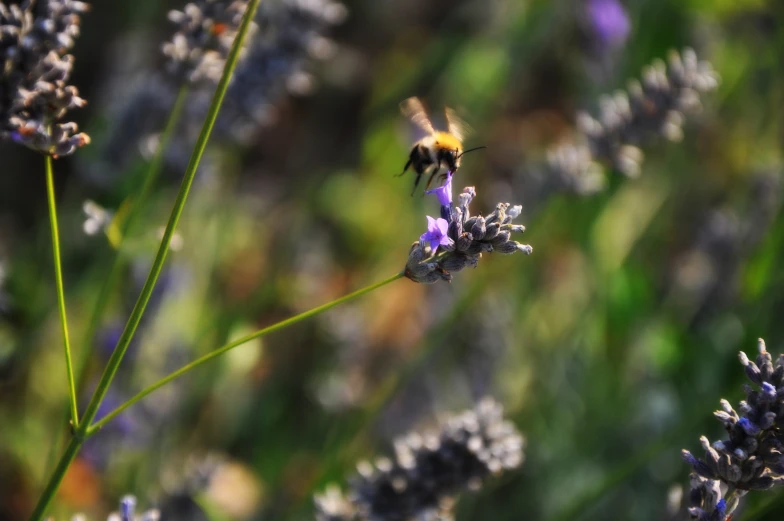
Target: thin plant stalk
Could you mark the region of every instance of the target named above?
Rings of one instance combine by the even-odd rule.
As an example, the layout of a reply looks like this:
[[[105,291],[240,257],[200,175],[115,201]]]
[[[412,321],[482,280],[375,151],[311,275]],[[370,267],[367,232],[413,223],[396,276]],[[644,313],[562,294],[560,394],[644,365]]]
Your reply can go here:
[[[69,466],[78,453],[86,437],[87,429],[92,422],[126,351],[135,333],[161,271],[169,249],[170,242],[181,215],[197,169],[216,119],[238,59],[248,30],[261,0],[250,0],[209,108],[206,118],[192,154],[156,256],[147,279],[124,330],[90,401],[78,428],[73,430],[71,439],[64,453],[51,476],[30,517],[30,521],[41,521],[59,486]]]
[[[119,280],[119,276],[125,264],[125,258],[123,250],[127,237],[133,233],[135,223],[142,210],[146,205],[152,190],[162,170],[164,155],[181,117],[189,89],[186,83],[180,90],[176,98],[154,155],[145,173],[141,188],[135,198],[131,199],[131,206],[126,218],[120,224],[120,237],[112,263],[95,303],[82,343],[83,346],[90,346],[103,317],[113,290]],[[81,389],[84,384],[89,350],[85,348],[85,353],[81,360],[78,383]]]
[[[277,331],[329,310],[341,304],[354,299],[397,280],[403,277],[405,273],[398,273],[379,282],[372,284],[354,292],[329,302],[237,339],[191,362],[144,389],[109,413],[100,420],[89,427],[86,432],[87,436],[91,436],[109,422],[128,408],[163,386],[196,368],[243,344]]]
[[[47,193],[52,243],[54,269],[59,312],[65,353],[65,359],[68,378],[68,384],[69,404],[72,428],[77,428],[79,423],[72,357],[68,331],[65,299],[60,254],[60,246],[53,177],[53,158],[49,155],[45,155],[45,162]]]
[[[191,157],[156,256],[144,285],[130,316],[85,412],[85,418],[92,422],[114,376],[137,329],[161,272],[166,259],[172,237],[181,216],[201,159],[208,141],[238,59],[243,42],[260,0],[251,0],[248,7],[230,53],[222,76],[219,82]]]
[[[182,114],[189,89],[185,83],[176,97],[155,153],[147,169],[139,192],[132,200],[128,215],[120,224],[120,238],[113,255],[110,267],[99,290],[89,321],[81,342],[81,350],[76,361],[76,372],[75,389],[77,398],[86,384],[88,364],[93,340],[107,308],[111,295],[117,284],[125,264],[124,246],[127,237],[132,234],[135,221],[141,213],[162,170],[164,156]],[[46,474],[50,473],[60,449],[63,431],[58,428],[48,459]]]

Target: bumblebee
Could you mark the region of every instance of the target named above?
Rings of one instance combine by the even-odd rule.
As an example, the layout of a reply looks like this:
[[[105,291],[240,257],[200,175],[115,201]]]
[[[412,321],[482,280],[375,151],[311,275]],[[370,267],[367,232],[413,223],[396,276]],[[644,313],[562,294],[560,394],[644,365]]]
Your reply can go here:
[[[485,147],[478,147],[464,152],[462,142],[470,128],[456,115],[455,111],[449,108],[445,108],[448,131],[437,131],[427,114],[421,101],[416,97],[411,97],[403,101],[400,105],[401,112],[428,135],[414,144],[402,173],[398,177],[404,175],[411,166],[417,176],[414,184],[413,195],[423,175],[428,169],[432,168],[425,189],[429,188],[434,178],[441,171],[442,166],[453,173],[459,168],[461,158],[465,153]],[[446,178],[445,171],[440,177]]]

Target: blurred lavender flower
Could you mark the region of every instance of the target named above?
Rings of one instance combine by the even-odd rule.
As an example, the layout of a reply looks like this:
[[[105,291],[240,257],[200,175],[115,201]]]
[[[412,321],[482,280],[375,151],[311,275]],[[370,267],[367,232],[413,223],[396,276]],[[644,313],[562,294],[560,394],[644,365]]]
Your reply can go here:
[[[667,63],[658,60],[644,70],[641,82],[634,80],[629,84],[628,92],[620,92],[600,99],[600,113],[597,119],[585,113],[578,114],[577,123],[582,143],[563,145],[550,153],[547,162],[548,177],[556,179],[566,188],[586,193],[600,189],[603,183],[598,182],[597,174],[600,168],[595,162],[608,164],[630,178],[639,175],[644,155],[640,147],[661,136],[673,142],[683,139],[683,125],[686,115],[698,112],[701,107],[699,95],[716,89],[720,78],[709,62],[699,61],[695,52],[688,48],[680,53],[671,51]]]
[[[306,71],[309,61],[328,59],[335,51],[336,45],[323,34],[346,17],[346,7],[332,0],[281,0],[276,2],[262,2],[255,19],[257,30],[247,40],[242,60],[235,70],[214,129],[212,142],[250,144],[260,129],[275,121],[275,105],[288,93],[305,94],[313,90],[314,82]],[[148,160],[158,150],[160,134],[176,97],[177,88],[169,78],[149,71],[108,88],[107,110],[114,113],[109,119],[116,122],[105,136],[98,162],[90,166],[94,180],[105,182],[106,172],[122,172],[141,155]],[[172,40],[164,45],[164,53],[170,57],[170,68],[191,80],[215,80],[221,74],[227,51],[241,15],[247,1],[198,0],[172,16],[181,29]],[[207,81],[199,81],[191,87],[182,120],[166,152],[166,165],[174,173],[184,172],[213,94]],[[199,178],[204,179],[220,171],[220,159],[208,153],[200,163]],[[126,92],[118,96],[118,89]]]
[[[428,217],[429,225],[428,230],[411,248],[405,270],[406,277],[416,282],[434,283],[440,280],[451,281],[451,272],[457,272],[468,266],[476,267],[483,252],[495,251],[508,254],[520,251],[526,254],[532,253],[532,247],[510,240],[513,232],[522,233],[526,228],[521,225],[515,225],[511,222],[521,214],[522,206],[511,206],[507,203],[499,203],[494,211],[486,217],[479,216],[471,217],[468,206],[476,194],[473,187],[466,187],[458,198],[459,203],[456,207],[450,203],[448,207],[442,206],[442,214],[447,214],[447,219],[441,218],[437,220]],[[443,230],[439,224],[447,224],[446,235],[438,235]],[[441,192],[437,192],[440,201],[448,198]],[[441,253],[436,255],[436,246],[441,246]],[[445,186],[451,187],[451,179]]]
[[[160,518],[160,512],[155,509],[136,514],[136,506],[137,502],[135,497],[131,495],[126,495],[121,499],[119,512],[111,514],[106,521],[158,521]]]
[[[504,419],[502,406],[490,398],[483,400],[473,409],[452,417],[443,424],[438,434],[411,434],[395,442],[395,460],[381,458],[373,465],[364,461],[358,467],[359,473],[351,480],[349,493],[345,496],[335,487],[330,487],[325,494],[314,497],[318,521],[391,521],[452,519],[450,510],[456,495],[465,490],[478,490],[486,477],[519,467],[522,463],[524,442],[523,438],[512,423]]]
[[[95,202],[91,200],[85,200],[82,207],[85,215],[85,220],[83,223],[83,230],[86,235],[91,236],[97,235],[100,232],[105,232],[110,225],[114,217],[114,212],[106,209]]]
[[[741,196],[739,204],[722,203],[719,207],[711,209],[703,219],[692,219],[699,225],[687,249],[674,258],[671,287],[673,301],[679,306],[679,315],[684,318],[693,313],[695,322],[700,322],[712,316],[735,300],[742,285],[743,266],[769,232],[780,210],[784,194],[781,167],[773,166],[751,173],[747,191],[736,190],[734,195]]]
[[[333,0],[282,0],[278,2],[262,2],[259,8],[256,21],[261,30],[250,44],[246,60],[237,67],[227,94],[216,129],[219,136],[244,143],[249,143],[259,129],[274,120],[273,105],[286,93],[301,95],[308,94],[314,90],[314,79],[306,72],[308,61],[328,59],[335,53],[335,44],[323,35],[330,27],[343,21],[347,14],[346,6]]]
[[[602,44],[613,47],[623,44],[626,40],[630,32],[631,26],[628,16],[624,8],[618,0],[587,0],[586,7],[586,12],[594,32]]]
[[[247,7],[247,0],[199,0],[187,4],[182,11],[173,10],[169,12],[169,19],[178,26],[172,40],[163,44],[162,51],[169,59],[169,68],[174,74],[191,82],[205,81],[215,83],[220,79],[225,63]]]
[[[111,513],[108,517],[106,521],[161,521],[160,510],[154,509],[139,513],[136,512],[137,499],[131,495],[126,495],[121,499],[119,511]],[[80,514],[73,517],[71,521],[86,521],[87,518]]]
[[[60,122],[69,109],[85,106],[86,101],[79,97],[76,87],[67,84],[75,58],[66,52],[72,48],[79,33],[80,15],[88,10],[88,3],[72,0],[26,0],[19,4],[10,4],[0,1],[0,58],[3,62],[0,77],[0,139],[11,140],[43,153],[58,156],[68,155],[91,141],[87,135],[79,132],[75,122]]]
[[[722,410],[714,412],[715,417],[722,422],[728,433],[728,439],[711,444],[705,436],[699,438],[706,458],[699,459],[686,450],[682,451],[683,458],[693,468],[690,516],[701,521],[724,521],[730,518],[741,497],[751,490],[763,490],[784,484],[784,442],[782,438],[781,427],[784,420],[784,354],[774,362],[766,349],[764,341],[760,339],[758,345],[759,353],[755,362],[750,361],[746,354],[741,352],[739,357],[747,376],[759,388],[743,385],[747,398],[739,404],[740,414],[734,410],[728,401],[721,400]]]

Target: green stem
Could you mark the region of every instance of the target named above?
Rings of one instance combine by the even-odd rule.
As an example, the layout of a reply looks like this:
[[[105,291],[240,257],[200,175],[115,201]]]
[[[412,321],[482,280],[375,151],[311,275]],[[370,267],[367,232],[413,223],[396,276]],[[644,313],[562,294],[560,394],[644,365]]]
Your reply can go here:
[[[85,438],[89,426],[92,422],[138,326],[164,264],[171,240],[182,212],[196,172],[239,57],[240,51],[259,4],[261,0],[250,0],[217,87],[185,174],[156,256],[147,279],[124,330],[116,346],[92,397],[79,426],[73,433],[67,448],[51,476],[30,517],[30,521],[41,521],[59,486],[69,466],[76,456]]]
[[[131,206],[127,216],[120,226],[120,239],[112,264],[101,288],[93,309],[83,341],[85,352],[79,365],[79,380],[80,387],[85,384],[87,363],[89,351],[85,346],[90,346],[100,324],[104,313],[108,306],[109,299],[125,264],[124,261],[123,248],[127,237],[132,234],[135,223],[142,210],[146,205],[149,196],[162,169],[164,156],[181,116],[188,93],[188,86],[186,83],[180,90],[175,101],[155,154],[145,174],[141,189],[135,199],[131,201]]]
[[[243,42],[260,0],[251,0],[249,4],[223,71],[200,134],[198,138],[164,233],[163,237],[149,274],[123,332],[98,384],[85,412],[85,418],[88,423],[92,422],[114,376],[135,333],[163,267],[169,248],[170,242],[184,208],[193,180],[213,127],[237,62]]]
[[[127,217],[120,223],[120,241],[113,253],[113,259],[95,300],[89,321],[81,342],[82,348],[76,360],[76,396],[80,396],[86,382],[92,343],[109,303],[109,299],[122,274],[126,258],[123,254],[123,248],[126,238],[132,234],[134,225],[143,208],[146,207],[147,200],[162,169],[164,156],[181,116],[187,98],[188,84],[184,84],[178,93],[161,136],[159,144],[151,162],[146,170],[141,189],[132,201]],[[63,430],[58,429],[47,460],[46,475],[52,470],[62,442]]]
[[[68,386],[71,420],[73,428],[77,428],[79,424],[72,358],[67,323],[65,298],[60,257],[60,246],[53,176],[53,161],[51,156],[45,155],[46,179],[49,213],[51,229],[54,269],[60,319],[65,353],[65,357],[68,379]]]
[[[48,506],[55,494],[68,468],[75,458],[85,439],[73,436],[71,439],[65,451],[44,490],[33,512],[30,517],[30,521],[38,521],[42,519]]]
[[[277,331],[299,322],[327,311],[341,304],[366,294],[403,277],[404,273],[398,273],[379,282],[368,286],[337,299],[247,335],[229,343],[199,358],[144,389],[127,401],[109,413],[99,421],[89,427],[86,432],[89,437],[125,410],[158,389],[186,373],[239,346],[253,340]]]

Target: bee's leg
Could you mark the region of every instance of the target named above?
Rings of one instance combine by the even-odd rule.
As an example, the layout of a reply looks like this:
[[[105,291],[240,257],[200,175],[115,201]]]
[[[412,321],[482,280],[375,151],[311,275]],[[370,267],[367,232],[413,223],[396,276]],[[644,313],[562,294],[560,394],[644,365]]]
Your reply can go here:
[[[396,175],[395,177],[399,177],[405,174],[409,167],[411,166],[413,159],[410,157],[403,170],[401,173]]]
[[[419,172],[418,171],[417,175],[412,192],[411,191],[411,196],[413,196],[417,189],[417,187],[421,179],[423,173]]]
[[[408,160],[402,172],[395,177],[398,177],[404,175],[410,166],[413,164],[415,169],[417,173],[421,173],[419,167],[417,166],[423,157],[419,145],[417,145],[412,148]]]
[[[428,181],[426,185],[425,190],[428,190],[430,187],[433,179],[440,169],[440,161],[434,168],[431,173],[428,179]]]

